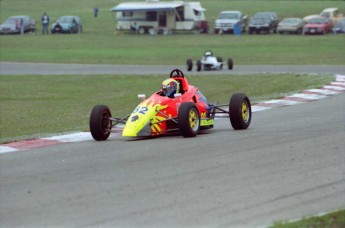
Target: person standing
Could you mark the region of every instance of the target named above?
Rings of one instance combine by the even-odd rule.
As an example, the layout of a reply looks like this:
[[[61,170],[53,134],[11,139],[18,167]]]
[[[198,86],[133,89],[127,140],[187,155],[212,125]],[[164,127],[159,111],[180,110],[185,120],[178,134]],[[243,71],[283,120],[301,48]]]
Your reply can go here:
[[[17,19],[15,22],[15,26],[16,30],[20,33],[20,20]]]
[[[93,10],[94,14],[95,19],[96,18],[98,14],[99,10],[99,9],[96,5]]]
[[[45,13],[47,12],[45,12],[42,17],[42,34],[49,34],[48,30],[49,22],[49,16]]]
[[[24,33],[24,20],[22,17],[20,20],[20,34],[23,35]]]

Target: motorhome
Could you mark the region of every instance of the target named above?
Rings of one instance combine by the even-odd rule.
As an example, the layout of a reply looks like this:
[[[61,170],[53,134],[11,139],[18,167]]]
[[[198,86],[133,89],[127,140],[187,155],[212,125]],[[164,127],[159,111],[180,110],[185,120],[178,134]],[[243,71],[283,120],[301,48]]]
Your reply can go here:
[[[181,31],[208,32],[208,24],[205,18],[204,12],[207,10],[201,6],[200,2],[186,2],[182,1],[160,2],[157,0],[148,0],[141,2],[131,2],[121,3],[109,10],[113,13],[116,23],[116,30],[132,30],[140,34],[148,33],[151,34],[155,34],[158,32],[163,31],[163,33],[168,33],[172,31]]]

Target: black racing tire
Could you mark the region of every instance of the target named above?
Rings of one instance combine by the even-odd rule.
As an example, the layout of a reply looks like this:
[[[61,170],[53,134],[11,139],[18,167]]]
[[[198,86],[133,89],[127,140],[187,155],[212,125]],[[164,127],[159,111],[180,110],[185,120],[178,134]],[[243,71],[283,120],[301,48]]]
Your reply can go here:
[[[178,120],[179,130],[182,136],[185,137],[194,137],[198,134],[200,127],[200,117],[198,109],[194,102],[185,102],[179,107],[178,116]]]
[[[201,71],[202,65],[201,61],[199,60],[198,59],[196,63],[197,67],[197,71]]]
[[[111,117],[111,113],[109,108],[105,105],[97,105],[91,110],[89,125],[91,134],[94,139],[98,141],[103,141],[107,139],[109,137],[111,128],[112,128],[112,122],[109,118]]]
[[[228,63],[228,69],[231,70],[233,69],[233,59],[232,58],[228,58],[227,65]]]
[[[243,93],[236,93],[234,94],[233,94],[230,100],[229,107],[229,115],[231,124],[234,129],[237,130],[247,129],[249,126],[251,122],[252,114],[251,106],[249,98]]]
[[[192,71],[193,66],[193,62],[192,59],[187,59],[186,63],[187,67],[187,71]]]

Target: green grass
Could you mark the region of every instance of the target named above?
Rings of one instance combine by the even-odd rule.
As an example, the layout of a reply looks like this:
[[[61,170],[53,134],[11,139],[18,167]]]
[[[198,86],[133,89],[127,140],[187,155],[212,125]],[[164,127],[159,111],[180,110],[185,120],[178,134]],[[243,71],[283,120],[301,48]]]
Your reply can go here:
[[[120,32],[114,32],[115,22],[109,9],[121,1],[107,1],[91,0],[87,1],[53,0],[1,0],[0,17],[3,22],[7,16],[18,14],[27,14],[35,18],[38,22],[38,31],[36,35],[14,36],[0,36],[0,61],[72,63],[140,64],[149,65],[154,64],[161,65],[184,64],[187,58],[198,59],[206,49],[211,49],[216,55],[225,58],[232,57],[237,65],[267,64],[302,65],[344,65],[345,52],[341,51],[345,43],[344,35],[308,36],[286,35],[252,35],[244,34],[239,37],[231,35],[218,36],[213,34],[205,35],[195,35],[191,33],[176,34],[167,36],[153,36],[147,35],[143,36]],[[345,1],[275,1],[271,0],[259,1],[240,1],[216,0],[210,1],[202,0],[202,5],[207,9],[206,15],[211,25],[220,11],[226,9],[236,9],[241,10],[251,16],[257,11],[268,10],[276,11],[281,18],[289,16],[297,16],[302,17],[306,15],[319,13],[326,7],[337,7],[345,13]],[[56,35],[42,36],[39,20],[45,10],[49,15],[52,21],[56,20],[60,15],[72,14],[80,16],[84,25],[84,33],[79,35]],[[93,18],[92,9],[96,4],[100,7],[100,13],[98,18]]]
[[[71,131],[88,131],[89,114],[95,104],[105,104],[109,106],[114,116],[121,117],[130,113],[139,102],[136,95],[143,92],[148,96],[160,89],[160,83],[168,76],[112,76],[108,75],[86,76],[71,75],[67,76],[0,76],[0,143],[16,140],[33,138],[45,135],[61,133]],[[301,91],[307,88],[316,88],[333,80],[335,76],[298,75],[280,74],[278,75],[260,75],[232,76],[226,75],[190,76],[188,79],[191,84],[195,85],[201,90],[211,103],[225,104],[229,102],[231,94],[240,91],[246,92],[254,103],[272,98],[279,98],[288,94]]]
[[[241,37],[231,36],[201,35],[197,36],[193,35],[151,36],[119,35],[110,37],[94,34],[83,34],[81,35],[66,35],[48,36],[28,35],[24,37],[16,36],[1,36],[1,49],[1,61],[45,62],[62,63],[116,64],[180,65],[184,64],[187,58],[199,59],[206,49],[211,49],[217,56],[221,56],[225,59],[232,57],[236,65],[274,64],[291,65],[342,65],[345,58],[345,52],[342,53],[345,37],[341,35],[313,36],[265,35],[255,35],[255,37],[247,35]]]
[[[277,222],[270,228],[344,228],[345,226],[345,210],[341,210],[336,212],[331,213],[321,216],[311,216],[313,217],[303,219],[299,221],[293,222]]]

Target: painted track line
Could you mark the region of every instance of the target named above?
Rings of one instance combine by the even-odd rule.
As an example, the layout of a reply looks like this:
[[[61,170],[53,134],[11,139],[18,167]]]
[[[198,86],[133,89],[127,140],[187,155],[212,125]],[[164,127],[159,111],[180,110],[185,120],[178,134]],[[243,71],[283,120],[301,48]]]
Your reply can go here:
[[[287,96],[280,99],[276,99],[267,101],[264,101],[252,106],[252,112],[258,112],[268,110],[274,108],[286,106],[296,105],[314,101],[326,98],[330,96],[345,92],[345,75],[336,75],[335,81],[318,89],[308,89],[303,92]],[[63,143],[68,143],[88,141],[92,141],[93,139],[90,132],[77,132],[75,133],[67,134],[29,140],[25,140],[17,142],[13,142],[5,144],[0,144],[0,154],[22,151],[33,149],[35,148],[46,147]],[[122,128],[117,128],[118,132],[113,134],[120,134]]]

